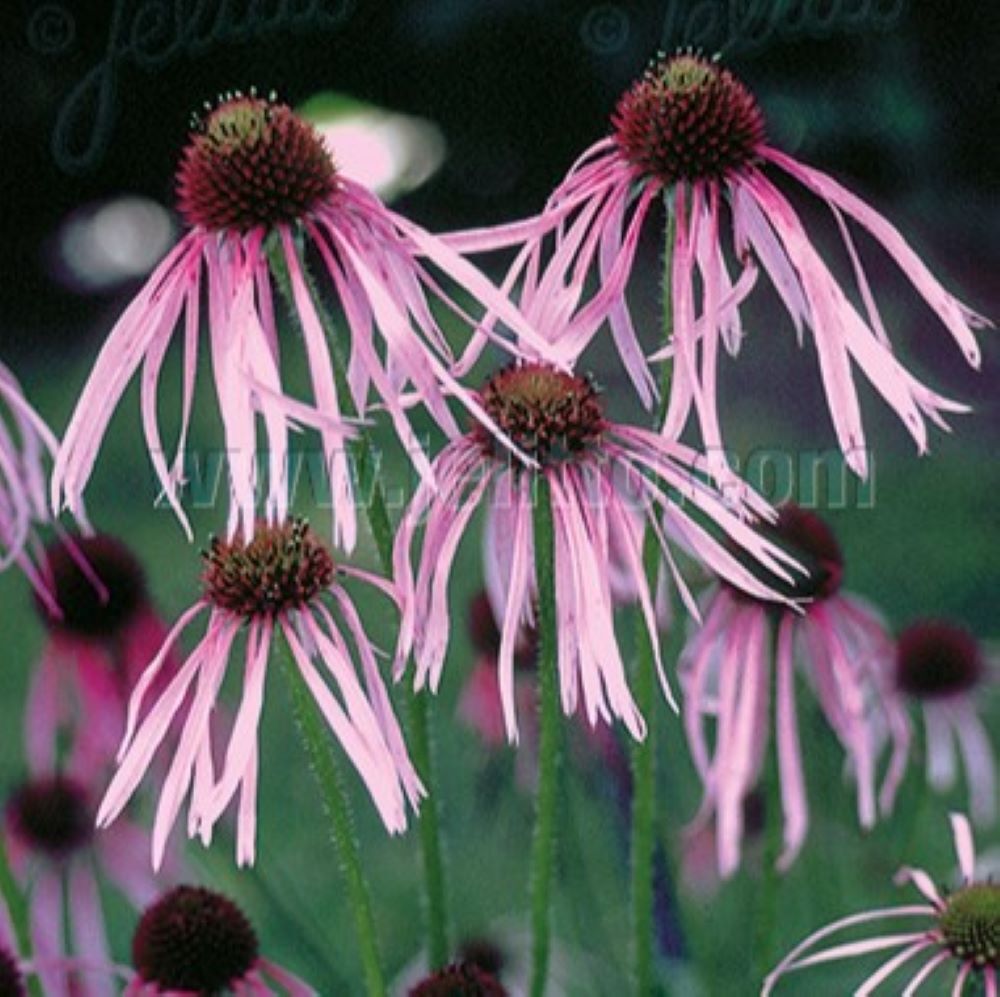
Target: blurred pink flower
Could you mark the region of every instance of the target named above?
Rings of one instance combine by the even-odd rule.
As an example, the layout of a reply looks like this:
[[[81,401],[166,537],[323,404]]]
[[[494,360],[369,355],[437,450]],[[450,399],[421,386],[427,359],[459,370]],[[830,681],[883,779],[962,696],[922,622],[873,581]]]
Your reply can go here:
[[[314,997],[315,991],[292,973],[260,955],[256,932],[244,913],[227,897],[201,887],[179,886],[162,896],[145,911],[135,932],[132,948],[135,977],[124,990],[124,997],[155,997],[165,995],[233,993],[253,997],[281,994],[290,997]]]
[[[970,824],[964,816],[953,814],[951,819],[962,884],[952,892],[939,891],[929,874],[921,869],[903,867],[897,876],[897,883],[912,883],[925,898],[926,903],[878,909],[846,917],[815,932],[794,948],[765,980],[761,997],[769,997],[782,976],[811,966],[893,950],[899,950],[853,991],[856,997],[867,997],[906,965],[921,956],[925,959],[900,992],[905,997],[915,994],[942,965],[958,968],[950,993],[960,997],[971,982],[971,993],[979,993],[974,980],[981,980],[987,997],[998,997],[997,971],[1000,964],[1000,885],[975,878],[975,852]],[[847,928],[884,920],[912,922],[914,918],[930,923],[899,933],[887,934],[816,950],[816,944]],[[945,993],[946,983],[938,978],[933,992]]]
[[[127,386],[141,366],[141,419],[152,463],[165,496],[189,533],[180,495],[198,362],[202,304],[207,302],[210,353],[229,466],[231,531],[239,524],[249,540],[255,523],[257,417],[263,419],[270,472],[267,496],[268,514],[283,520],[288,508],[288,430],[311,406],[285,396],[274,285],[289,286],[304,344],[315,408],[320,409],[324,467],[329,471],[336,541],[349,550],[356,540],[356,517],[341,418],[347,399],[340,396],[330,347],[317,304],[317,293],[335,291],[349,335],[339,347],[349,354],[347,379],[354,406],[363,417],[373,388],[414,465],[426,476],[430,466],[405,410],[420,401],[446,432],[457,431],[444,396],[453,394],[476,418],[485,418],[475,398],[451,376],[452,353],[430,305],[434,300],[465,317],[422,260],[426,260],[472,299],[495,312],[526,343],[544,347],[514,307],[485,277],[451,248],[386,207],[370,191],[340,174],[317,132],[286,105],[251,94],[229,96],[196,123],[176,174],[180,211],[191,228],[157,268],[110,333],[81,394],[56,462],[51,485],[52,506],[78,510],[110,419]],[[176,458],[167,464],[156,413],[158,384],[168,348],[183,327],[183,392]],[[306,247],[321,262],[322,289],[313,287],[301,261]],[[373,335],[377,329],[385,343],[381,356]]]
[[[485,570],[492,606],[500,620],[499,683],[507,739],[518,740],[513,660],[523,627],[534,621],[533,501],[535,477],[544,476],[551,491],[554,526],[559,669],[562,705],[566,714],[575,713],[580,697],[588,724],[620,718],[634,737],[643,738],[646,725],[630,693],[615,630],[609,567],[612,534],[628,567],[653,647],[662,688],[669,701],[673,699],[662,665],[654,605],[642,564],[643,531],[648,523],[656,532],[664,555],[691,608],[695,609],[669,546],[675,542],[733,582],[761,596],[774,596],[707,527],[718,531],[770,569],[787,578],[792,559],[747,526],[747,518],[771,513],[764,501],[744,488],[738,500],[723,495],[699,473],[699,457],[691,450],[658,434],[607,420],[599,394],[588,380],[535,361],[508,367],[489,380],[481,394],[483,405],[507,436],[536,466],[525,466],[479,427],[451,441],[435,460],[436,489],[422,482],[404,514],[394,545],[394,572],[403,607],[396,666],[399,676],[413,651],[416,687],[438,688],[450,635],[447,588],[457,547],[476,509],[485,499],[490,521]],[[423,542],[415,574],[412,549],[420,524],[424,523]]]
[[[893,351],[845,217],[861,225],[894,260],[949,331],[972,366],[979,367],[980,354],[972,329],[991,324],[949,295],[890,222],[832,179],[767,144],[764,118],[754,96],[732,73],[700,55],[685,53],[660,58],[622,97],[612,118],[612,134],[585,150],[536,218],[492,228],[453,233],[444,237],[456,250],[471,253],[518,246],[519,251],[503,287],[510,291],[519,280],[556,298],[567,313],[578,308],[589,276],[597,272],[600,287],[567,325],[559,345],[578,354],[608,318],[618,351],[643,403],[651,408],[658,391],[646,360],[673,359],[673,382],[664,430],[671,439],[681,433],[694,408],[705,448],[714,455],[724,449],[716,402],[719,343],[735,356],[744,333],[739,310],[763,267],[791,317],[801,344],[804,327],[812,330],[829,410],[839,443],[850,466],[863,477],[867,471],[866,445],[854,376],[855,364],[902,420],[922,453],[927,449],[926,417],[944,427],[944,414],[968,409],[931,391],[905,368]],[[661,195],[674,225],[669,281],[672,305],[671,343],[647,359],[636,333],[625,295],[641,232]],[[795,209],[763,171],[764,166],[775,166],[821,199],[830,208],[839,227],[864,308],[862,316],[818,252]],[[465,361],[470,363],[486,339],[481,329]],[[555,232],[549,263],[541,270],[545,241]],[[729,245],[740,266],[733,280],[726,258]],[[723,233],[727,202],[731,236]],[[703,289],[698,314],[697,277]]]
[[[165,640],[167,629],[150,603],[143,568],[132,552],[120,541],[106,534],[67,538],[48,547],[40,571],[58,611],[39,599],[39,611],[48,632],[46,645],[33,675],[25,717],[26,758],[32,773],[41,774],[59,770],[88,782],[101,777],[113,760],[125,726],[126,705],[130,691]],[[173,654],[163,665],[161,682],[173,675],[178,663]],[[67,749],[66,757],[56,758],[61,747]]]
[[[715,897],[724,881],[719,869],[719,854],[718,813],[696,821],[684,830],[681,839],[680,882],[684,889],[702,902],[708,901]],[[742,848],[759,844],[766,824],[764,798],[761,792],[755,788],[742,801]],[[760,847],[749,855],[751,868],[759,867]]]
[[[504,717],[501,703],[498,668],[498,658],[500,650],[500,632],[487,594],[483,590],[472,599],[468,612],[468,628],[476,656],[459,698],[458,713],[462,720],[479,735],[488,748],[498,748],[506,742]],[[532,628],[522,627],[514,653],[515,670],[521,679],[535,668],[537,649],[537,637]],[[515,679],[515,696],[518,716],[528,718],[528,741],[533,744],[535,731],[534,716],[536,696],[534,684]]]
[[[85,783],[60,775],[35,777],[18,788],[6,802],[4,831],[12,866],[28,894],[34,967],[49,997],[103,997],[117,992],[110,982],[90,973],[67,973],[71,965],[100,966],[109,963],[109,943],[97,875],[114,886],[139,911],[157,895],[159,888],[147,862],[148,831],[128,820],[121,820],[111,832],[95,836],[93,828],[95,803]]]
[[[911,625],[899,635],[896,656],[896,684],[901,694],[920,703],[925,720],[927,773],[928,782],[938,791],[950,791],[957,779],[956,745],[962,758],[969,795],[969,811],[974,823],[989,826],[995,821],[997,809],[997,779],[995,755],[985,724],[977,712],[976,691],[988,683],[987,663],[975,636],[963,629],[946,621],[928,620]]]
[[[695,765],[705,790],[695,827],[714,819],[719,871],[726,878],[739,867],[744,829],[744,801],[760,779],[771,734],[771,694],[774,686],[775,732],[784,824],[784,850],[778,866],[786,870],[800,851],[808,830],[808,803],[796,708],[795,677],[797,663],[813,688],[826,719],[851,760],[857,784],[858,815],[865,828],[876,822],[876,772],[880,747],[888,735],[893,752],[878,799],[883,814],[891,810],[907,761],[911,733],[906,713],[893,691],[887,665],[891,655],[891,640],[878,617],[860,601],[841,592],[843,556],[831,529],[816,515],[792,505],[784,505],[775,524],[763,530],[810,571],[790,589],[775,582],[786,597],[800,603],[794,609],[720,585],[709,598],[704,624],[689,640],[681,656],[684,725]],[[776,629],[776,650],[772,677],[771,628]],[[707,720],[714,728],[714,738],[709,738]]]
[[[37,564],[40,557],[40,543],[35,528],[50,521],[46,492],[45,459],[56,454],[58,442],[44,422],[23,395],[20,385],[9,369],[0,362],[0,512],[0,572],[16,564],[28,579],[40,601],[54,614],[57,610]]]
[[[240,796],[237,829],[238,863],[252,863],[255,857],[258,733],[272,643],[279,632],[285,637],[300,673],[339,742],[361,776],[389,832],[398,833],[406,829],[406,799],[415,808],[424,792],[410,760],[369,640],[341,578],[363,579],[393,599],[393,588],[374,575],[336,562],[304,520],[291,519],[276,525],[259,524],[249,544],[236,535],[227,541],[214,540],[205,562],[202,598],[182,615],[132,693],[117,771],[98,812],[98,825],[108,827],[131,798],[175,717],[192,694],[175,752],[161,790],[152,836],[153,864],[160,864],[166,840],[185,798],[190,792],[188,830],[208,844],[216,822],[237,792]],[[245,640],[243,693],[221,769],[217,773],[212,748],[211,718],[235,643],[242,633]],[[210,614],[205,635],[139,723],[140,711],[176,640],[193,620],[207,610]],[[360,683],[348,644],[324,597],[335,605],[354,644],[364,679]],[[329,676],[316,669],[317,660]],[[340,698],[330,690],[330,678]]]

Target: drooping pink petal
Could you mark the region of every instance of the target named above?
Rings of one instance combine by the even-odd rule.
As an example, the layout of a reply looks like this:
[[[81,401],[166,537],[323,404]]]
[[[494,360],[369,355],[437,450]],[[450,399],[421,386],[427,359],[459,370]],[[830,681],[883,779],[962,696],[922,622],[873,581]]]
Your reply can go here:
[[[500,632],[501,636],[498,657],[498,671],[501,700],[508,740],[516,744],[519,738],[514,687],[514,654],[520,640],[520,634],[532,570],[530,559],[533,548],[532,497],[528,492],[529,484],[527,476],[522,476],[512,494],[514,503],[512,533],[509,539],[511,547],[511,565]]]
[[[801,849],[808,827],[808,808],[796,711],[793,648],[793,634],[794,620],[786,615],[778,629],[776,660],[776,738],[784,820],[784,847],[778,861],[778,867],[784,871],[789,868]]]
[[[765,147],[760,151],[764,157],[777,165],[815,192],[819,197],[831,204],[835,205],[866,228],[895,260],[914,286],[945,324],[966,356],[970,366],[979,367],[981,360],[979,348],[972,331],[992,324],[963,305],[943,288],[893,225],[857,197],[828,176],[770,147]]]
[[[897,873],[894,880],[898,886],[908,881],[912,883],[929,901],[937,907],[943,907],[944,902],[931,877],[922,869],[904,866]]]
[[[960,870],[966,883],[972,882],[975,875],[975,850],[971,826],[968,818],[961,814],[951,813],[950,818],[954,840],[954,844]]]

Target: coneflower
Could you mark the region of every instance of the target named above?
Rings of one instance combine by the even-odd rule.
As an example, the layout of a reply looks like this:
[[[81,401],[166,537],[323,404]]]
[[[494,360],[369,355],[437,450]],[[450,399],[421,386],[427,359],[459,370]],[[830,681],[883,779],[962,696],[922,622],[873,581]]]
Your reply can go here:
[[[456,427],[444,397],[450,393],[480,418],[486,418],[475,398],[451,377],[452,353],[430,305],[434,299],[461,313],[425,265],[425,258],[465,293],[500,315],[525,342],[540,344],[516,309],[473,267],[443,243],[383,205],[373,193],[340,173],[317,131],[283,103],[251,93],[228,95],[196,121],[177,171],[178,207],[190,229],[160,264],[111,331],[79,399],[56,462],[51,485],[53,506],[78,510],[109,422],[128,384],[140,369],[142,422],[151,459],[166,498],[186,526],[180,495],[202,334],[206,335],[229,463],[232,527],[239,524],[249,540],[256,518],[254,497],[260,477],[256,457],[257,419],[263,419],[269,461],[268,514],[282,520],[288,509],[288,426],[307,408],[321,409],[323,456],[329,472],[336,540],[349,550],[355,539],[356,519],[340,414],[350,407],[364,416],[374,389],[415,466],[427,475],[429,465],[406,414],[413,399],[421,401],[446,432]],[[176,458],[167,464],[157,418],[157,388],[167,351],[175,337],[183,340],[183,397]],[[286,396],[282,369],[291,344],[280,331],[274,291],[287,284],[307,361],[313,396],[309,406]],[[320,261],[316,271],[341,307],[349,333],[339,345],[346,357],[350,399],[344,398],[303,254],[306,248]],[[202,305],[209,321],[203,330]]]
[[[739,310],[763,267],[801,338],[806,327],[812,332],[831,419],[848,464],[861,476],[867,473],[866,441],[854,377],[855,365],[901,418],[922,453],[927,449],[927,418],[943,426],[945,413],[966,411],[965,406],[936,394],[913,376],[895,355],[847,222],[857,222],[892,257],[951,334],[971,365],[978,367],[981,356],[972,329],[991,324],[949,295],[892,224],[830,177],[769,145],[763,111],[747,87],[719,63],[688,52],[658,58],[621,98],[611,120],[611,134],[584,151],[537,217],[500,227],[455,233],[445,237],[458,251],[476,252],[514,246],[520,249],[504,286],[533,281],[540,269],[546,238],[555,231],[556,243],[545,271],[547,284],[574,308],[594,272],[599,278],[598,289],[567,326],[562,344],[579,352],[608,319],[618,351],[644,404],[651,407],[658,391],[631,319],[626,293],[641,231],[662,197],[674,228],[667,246],[672,314],[670,342],[650,358],[673,360],[673,385],[664,429],[669,437],[680,433],[694,409],[706,449],[722,454],[716,385],[720,342],[735,356],[744,333]],[[820,255],[795,209],[769,176],[773,167],[797,181],[830,207],[841,233],[864,308],[859,312]],[[730,272],[729,254],[738,261],[738,276]],[[485,338],[482,332],[473,345],[472,355]],[[696,285],[702,286],[699,314]]]
[[[960,874],[959,884],[951,891],[938,888],[927,871],[905,867],[897,875],[897,883],[911,883],[923,896],[924,903],[878,909],[846,917],[815,932],[794,948],[766,979],[761,997],[769,997],[779,981],[789,973],[825,963],[869,955],[895,951],[891,957],[866,978],[854,992],[855,997],[868,997],[883,983],[896,976],[894,990],[907,997],[918,993],[933,975],[935,979],[933,993],[944,993],[946,988],[955,997],[968,993],[985,993],[986,997],[997,997],[1000,962],[1000,884],[976,877],[974,844],[970,824],[963,815],[952,814],[951,821]],[[840,944],[819,949],[816,944],[855,926],[887,921],[901,926],[891,933]],[[909,966],[912,973],[903,989],[899,972]],[[921,966],[913,973],[911,963],[920,959]],[[945,983],[945,976],[954,973],[954,979]]]
[[[693,758],[705,790],[696,826],[714,819],[719,871],[725,878],[739,867],[745,826],[745,801],[760,779],[772,733],[772,704],[784,826],[784,850],[778,865],[786,869],[799,853],[808,831],[809,809],[796,703],[796,673],[801,673],[815,693],[824,716],[849,757],[856,778],[858,817],[863,826],[873,826],[879,810],[890,811],[907,762],[910,738],[908,719],[890,683],[891,638],[877,615],[861,601],[841,591],[845,560],[834,533],[819,516],[791,504],[780,507],[778,521],[763,531],[809,571],[790,587],[776,579],[775,586],[789,601],[784,606],[767,597],[753,597],[724,582],[709,595],[703,626],[694,632],[681,655],[684,723]],[[880,794],[875,793],[879,750],[888,736],[893,749]]]
[[[451,629],[446,594],[455,552],[475,510],[485,501],[489,519],[485,572],[500,626],[499,685],[507,737],[517,740],[514,661],[524,626],[533,624],[536,586],[533,550],[533,507],[536,478],[544,477],[551,492],[554,525],[559,678],[563,711],[572,715],[580,704],[589,724],[620,718],[634,737],[643,738],[646,725],[631,695],[615,631],[610,567],[613,542],[629,575],[652,641],[664,694],[672,698],[661,661],[654,602],[642,565],[643,530],[649,523],[686,594],[671,548],[676,543],[735,584],[765,598],[775,592],[756,578],[711,531],[715,530],[786,579],[793,559],[751,529],[746,519],[768,511],[763,501],[744,490],[738,499],[722,495],[701,473],[697,453],[658,434],[608,420],[599,390],[587,379],[533,360],[508,367],[490,378],[480,393],[483,406],[506,435],[535,465],[528,465],[502,447],[479,426],[452,440],[435,460],[436,489],[422,483],[405,512],[395,541],[395,573],[403,608],[396,669],[414,652],[416,686],[438,688]],[[423,544],[415,572],[411,549],[423,522]]]
[[[273,641],[283,634],[300,674],[333,732],[364,782],[389,832],[398,833],[407,827],[406,802],[416,806],[424,791],[408,756],[369,638],[342,581],[348,577],[364,580],[392,598],[392,588],[372,574],[338,563],[305,521],[294,518],[277,524],[259,523],[248,543],[239,534],[227,540],[216,539],[205,557],[201,598],[181,616],[153,661],[148,665],[131,697],[118,768],[98,812],[98,825],[107,826],[118,816],[136,790],[173,721],[192,693],[161,791],[152,834],[153,864],[159,866],[167,838],[186,796],[191,795],[188,830],[209,842],[215,823],[238,793],[237,853],[240,864],[254,861],[259,747],[258,735]],[[243,693],[220,772],[216,773],[212,755],[212,715],[235,645],[243,637]],[[204,636],[139,721],[146,700],[176,640],[204,612],[210,614]],[[353,654],[343,633],[348,633],[354,646]],[[361,680],[354,661],[360,662]]]
[[[943,620],[925,620],[911,625],[900,634],[897,643],[895,678],[897,687],[902,695],[919,703],[924,715],[927,775],[929,783],[940,792],[953,788],[958,774],[957,754],[961,755],[969,794],[969,814],[976,824],[991,825],[997,816],[995,755],[986,727],[977,710],[976,692],[989,684],[989,668],[985,654],[973,634],[961,627]]]

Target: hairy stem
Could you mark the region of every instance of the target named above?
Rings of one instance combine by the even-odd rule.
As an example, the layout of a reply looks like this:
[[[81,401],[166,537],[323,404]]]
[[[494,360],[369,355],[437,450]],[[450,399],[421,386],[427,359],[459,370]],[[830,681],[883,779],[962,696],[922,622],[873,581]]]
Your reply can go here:
[[[634,743],[631,752],[632,782],[632,816],[630,871],[632,946],[632,972],[634,991],[639,997],[646,997],[654,991],[654,875],[656,788],[656,733],[657,725],[655,660],[652,642],[641,613],[637,613],[636,648],[636,665],[633,685],[635,700],[647,723],[646,741]],[[666,213],[661,288],[661,313],[664,345],[668,344],[672,334],[673,316],[672,274],[675,219],[668,192],[663,199]],[[643,567],[652,593],[657,589],[661,558],[655,531],[651,527],[646,530],[643,551]],[[661,372],[660,399],[654,430],[658,430],[665,416],[671,387],[672,369],[670,362],[664,362]],[[675,615],[674,626],[679,625],[679,616]]]
[[[754,980],[763,981],[774,965],[775,929],[777,920],[780,877],[777,864],[781,851],[782,825],[782,809],[780,779],[776,744],[772,735],[765,760],[761,787],[764,801],[764,845],[762,863],[762,882],[758,897],[754,920],[756,924],[754,974]],[[771,674],[776,676],[777,643],[779,627],[776,620],[771,626],[773,659]],[[775,701],[776,695],[772,695],[768,724],[771,731],[775,731]]]
[[[450,959],[447,905],[446,874],[437,797],[434,791],[434,762],[429,695],[413,690],[412,683],[404,682],[402,688],[408,731],[408,746],[411,760],[428,794],[423,801],[417,818],[422,855],[427,943],[430,967],[437,968],[445,965]],[[394,530],[388,512],[384,489],[369,435],[362,433],[358,438],[348,442],[357,480],[362,484],[362,494],[371,496],[363,508],[376,545],[382,571],[390,578],[393,571]],[[303,253],[298,248],[299,260],[318,315],[329,342],[338,397],[345,415],[356,415],[346,375],[346,364],[335,339],[333,323],[322,303],[306,264]],[[271,269],[291,316],[296,320],[297,313],[280,247],[272,247],[269,253]]]
[[[533,515],[535,563],[538,593],[538,613],[539,765],[536,804],[536,820],[531,851],[530,870],[532,940],[532,973],[530,994],[534,997],[541,997],[545,993],[550,955],[552,888],[555,871],[557,840],[556,829],[561,758],[561,715],[558,689],[554,554],[554,531],[550,489],[544,475],[538,475]]]
[[[631,749],[632,780],[631,883],[632,969],[634,992],[645,997],[653,992],[654,890],[654,871],[656,788],[655,756],[657,723],[655,662],[652,643],[642,615],[637,613],[636,652],[636,665],[633,683],[633,693],[636,703],[646,720],[647,734],[644,742],[633,742]],[[647,531],[644,549],[644,566],[648,577],[655,579],[659,568],[660,552],[655,535]]]
[[[319,717],[317,710],[288,652],[282,655],[291,696],[295,723],[318,785],[328,820],[331,839],[336,850],[347,890],[347,897],[354,919],[367,997],[385,997],[387,991],[382,972],[377,935],[368,884],[361,862],[352,813],[343,786],[327,732]]]

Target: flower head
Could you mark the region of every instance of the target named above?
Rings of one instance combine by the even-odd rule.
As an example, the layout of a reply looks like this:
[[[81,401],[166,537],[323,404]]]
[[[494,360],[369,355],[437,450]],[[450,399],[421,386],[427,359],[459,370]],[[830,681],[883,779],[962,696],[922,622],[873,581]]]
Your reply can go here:
[[[303,219],[335,190],[338,172],[317,130],[272,96],[266,100],[253,93],[232,95],[194,120],[195,125],[177,171],[178,208],[189,225],[210,231],[229,232],[294,223]]]
[[[958,997],[966,992],[971,980],[980,978],[988,997],[997,997],[1000,965],[1000,884],[976,879],[974,846],[970,825],[964,816],[953,814],[951,821],[962,881],[953,891],[938,890],[929,874],[920,869],[904,867],[897,876],[897,883],[910,882],[923,896],[925,903],[876,910],[844,918],[812,934],[792,950],[766,979],[761,997],[769,997],[783,976],[816,964],[862,956],[871,952],[899,950],[873,972],[854,993],[861,995],[871,994],[881,984],[894,977],[900,987],[899,972],[918,958],[922,963],[906,983],[905,995],[916,994],[933,975],[938,976],[937,987],[943,986],[941,968],[950,965],[958,969],[951,993]],[[854,926],[885,920],[916,922],[920,925],[905,931],[818,949],[817,943]]]
[[[454,233],[446,237],[454,248],[472,253],[519,246],[503,286],[511,289],[520,283],[523,314],[534,320],[532,306],[576,313],[556,342],[576,358],[607,321],[621,359],[643,403],[651,408],[659,392],[648,361],[671,360],[672,384],[663,433],[677,439],[694,413],[705,448],[715,456],[716,470],[724,470],[724,445],[717,400],[720,343],[735,357],[744,334],[740,310],[763,269],[774,286],[801,341],[806,328],[812,332],[831,419],[846,460],[859,475],[867,474],[866,440],[854,374],[857,367],[905,424],[921,453],[928,448],[927,419],[945,427],[945,416],[967,408],[932,391],[909,372],[893,350],[848,222],[864,228],[895,261],[948,330],[972,366],[980,365],[974,329],[991,324],[947,293],[893,225],[833,179],[768,145],[763,113],[748,87],[716,61],[683,52],[659,57],[621,98],[611,120],[611,133],[584,152],[535,218],[490,229]],[[671,222],[668,244],[671,339],[654,353],[640,343],[626,294],[641,234],[661,197]],[[855,291],[845,289],[820,254],[795,208],[768,175],[776,169],[805,186],[829,207],[841,232],[845,257],[855,276]],[[481,333],[466,353],[469,362],[487,339]],[[598,290],[585,297],[595,274]]]
[[[212,994],[234,992],[262,997],[276,992],[269,984],[275,984],[292,997],[306,997],[314,992],[291,974],[261,957],[257,936],[251,923],[238,906],[225,896],[205,888],[181,885],[162,896],[144,912],[133,937],[132,956],[137,977],[126,991],[126,995],[148,995],[182,993]]]
[[[119,540],[109,535],[95,534],[58,542],[47,548],[44,569],[59,611],[56,615],[48,613],[45,604],[39,607],[45,623],[54,631],[68,632],[80,638],[110,639],[119,635],[135,618],[148,599],[145,573],[136,556]]]
[[[65,858],[91,842],[93,827],[93,815],[86,791],[80,784],[56,775],[26,783],[17,789],[8,801],[6,809],[9,829],[26,847],[55,859]]]
[[[780,605],[722,584],[709,596],[704,625],[691,636],[681,656],[685,730],[705,792],[695,828],[714,820],[718,863],[722,876],[731,875],[739,866],[746,827],[744,804],[761,774],[770,737],[770,702],[773,695],[785,847],[778,865],[787,869],[802,848],[808,828],[808,801],[796,710],[795,669],[802,671],[815,691],[825,717],[850,758],[857,783],[858,815],[863,826],[872,826],[879,810],[890,811],[907,762],[910,734],[906,714],[891,687],[887,671],[892,641],[877,615],[861,602],[841,591],[844,560],[831,528],[813,513],[788,504],[780,508],[778,519],[762,531],[810,572],[806,577],[795,576],[792,586],[780,579],[772,583],[792,604]],[[876,783],[880,749],[887,736],[893,748],[876,806]]]
[[[333,158],[314,128],[273,95],[267,97],[231,93],[195,121],[176,175],[180,210],[191,228],[161,263],[111,331],[79,399],[57,459],[51,482],[52,505],[78,511],[109,421],[128,384],[141,368],[141,420],[154,470],[166,498],[190,534],[180,490],[187,476],[188,431],[198,375],[201,316],[207,313],[212,372],[225,439],[231,507],[229,530],[251,538],[257,517],[255,494],[266,483],[266,515],[280,522],[287,516],[290,489],[289,430],[302,423],[319,431],[325,475],[317,500],[333,507],[335,541],[349,551],[355,543],[357,524],[345,442],[355,432],[345,416],[365,416],[376,395],[419,472],[429,474],[429,463],[411,425],[409,410],[420,402],[447,433],[456,427],[446,399],[453,395],[475,418],[489,422],[476,399],[453,378],[453,352],[433,310],[433,301],[474,322],[441,285],[450,282],[537,349],[555,354],[500,291],[450,247],[381,204],[373,193],[337,172]],[[177,450],[171,462],[164,453],[157,413],[158,384],[170,345],[179,337],[183,344],[183,390]],[[290,396],[286,383],[288,350],[277,295],[284,295],[289,316],[301,330],[312,396],[306,401]],[[337,369],[320,298],[328,296],[339,305],[344,341],[336,347],[347,360],[347,371]],[[266,482],[255,452],[260,421],[265,432],[268,456]],[[515,342],[491,329],[490,336],[512,350]],[[307,270],[307,252],[316,262],[315,274]]]
[[[766,135],[763,115],[753,95],[731,72],[700,56],[686,53],[655,61],[621,98],[612,117],[614,141],[623,156],[644,176],[653,178],[665,188],[682,181],[722,180],[753,163]]]
[[[142,979],[164,989],[214,993],[231,986],[250,972],[258,959],[259,947],[255,931],[242,911],[228,898],[203,888],[179,886],[158,900],[144,912],[133,937],[132,949],[134,966]]]
[[[132,796],[189,693],[193,693],[160,797],[152,839],[154,864],[159,865],[167,837],[185,798],[190,793],[189,832],[210,841],[215,823],[237,792],[240,796],[237,844],[239,862],[253,862],[255,851],[258,733],[272,643],[279,633],[285,638],[299,672],[331,728],[366,785],[388,829],[395,834],[406,827],[406,800],[415,806],[424,792],[411,764],[371,644],[342,580],[349,577],[361,579],[394,598],[392,588],[375,576],[336,562],[306,521],[291,519],[280,522],[259,522],[249,541],[238,535],[214,542],[204,558],[201,599],[183,614],[143,674],[132,695],[117,770],[98,813],[99,825],[111,824]],[[212,713],[237,640],[244,641],[244,691],[221,768],[217,773],[212,750]],[[210,615],[203,639],[157,696],[140,723],[140,714],[173,644],[195,617],[207,611]],[[353,655],[342,630],[354,644]],[[354,660],[360,662],[360,682]]]
[[[603,405],[595,387],[588,379],[538,363],[526,363],[505,368],[488,380],[480,393],[483,405],[489,415],[519,449],[540,463],[549,464],[578,458],[598,445],[605,428]],[[495,438],[480,425],[472,430],[486,454],[503,457]]]
[[[919,699],[934,699],[960,696],[975,688],[984,677],[986,670],[982,652],[974,636],[965,629],[945,621],[929,620],[913,624],[901,633],[897,642],[896,665],[896,678],[900,691]]]
[[[713,529],[791,582],[791,559],[749,527],[745,519],[770,512],[760,498],[745,490],[731,502],[700,475],[698,458],[687,448],[656,434],[609,421],[593,383],[535,360],[514,366],[490,378],[481,393],[483,404],[536,464],[532,466],[495,449],[477,428],[452,440],[435,462],[438,491],[421,486],[404,515],[395,545],[395,573],[404,604],[396,668],[414,651],[417,686],[439,684],[450,627],[445,590],[458,544],[480,502],[487,499],[486,579],[490,602],[500,624],[499,688],[508,739],[517,739],[513,659],[523,631],[534,619],[533,519],[534,481],[544,475],[551,493],[555,536],[556,598],[560,639],[558,652],[562,705],[568,715],[580,704],[589,724],[620,718],[636,738],[644,736],[645,724],[630,693],[614,628],[611,563],[617,557],[637,595],[654,647],[665,694],[671,696],[662,667],[653,601],[642,565],[642,533],[647,522],[654,526],[668,562],[686,593],[668,545],[668,537],[736,583],[762,596],[781,597],[754,577],[713,533]],[[424,540],[416,573],[410,556],[418,525],[426,517]]]
[[[495,978],[474,962],[462,962],[452,964],[436,972],[418,984],[409,991],[409,997],[506,997],[508,992]]]
[[[997,777],[994,751],[987,728],[978,712],[977,693],[986,683],[989,673],[986,657],[974,635],[964,628],[945,620],[925,620],[910,625],[898,636],[895,663],[896,690],[904,697],[919,703],[924,717],[928,783],[941,793],[952,789],[958,777],[958,755],[962,759],[969,791],[969,813],[976,824],[987,826],[995,822],[997,811]]]
[[[260,524],[249,544],[240,535],[227,542],[215,537],[206,556],[202,580],[205,599],[217,607],[248,619],[269,617],[305,607],[334,581],[336,570],[330,553],[304,520],[292,520],[282,525]]]

